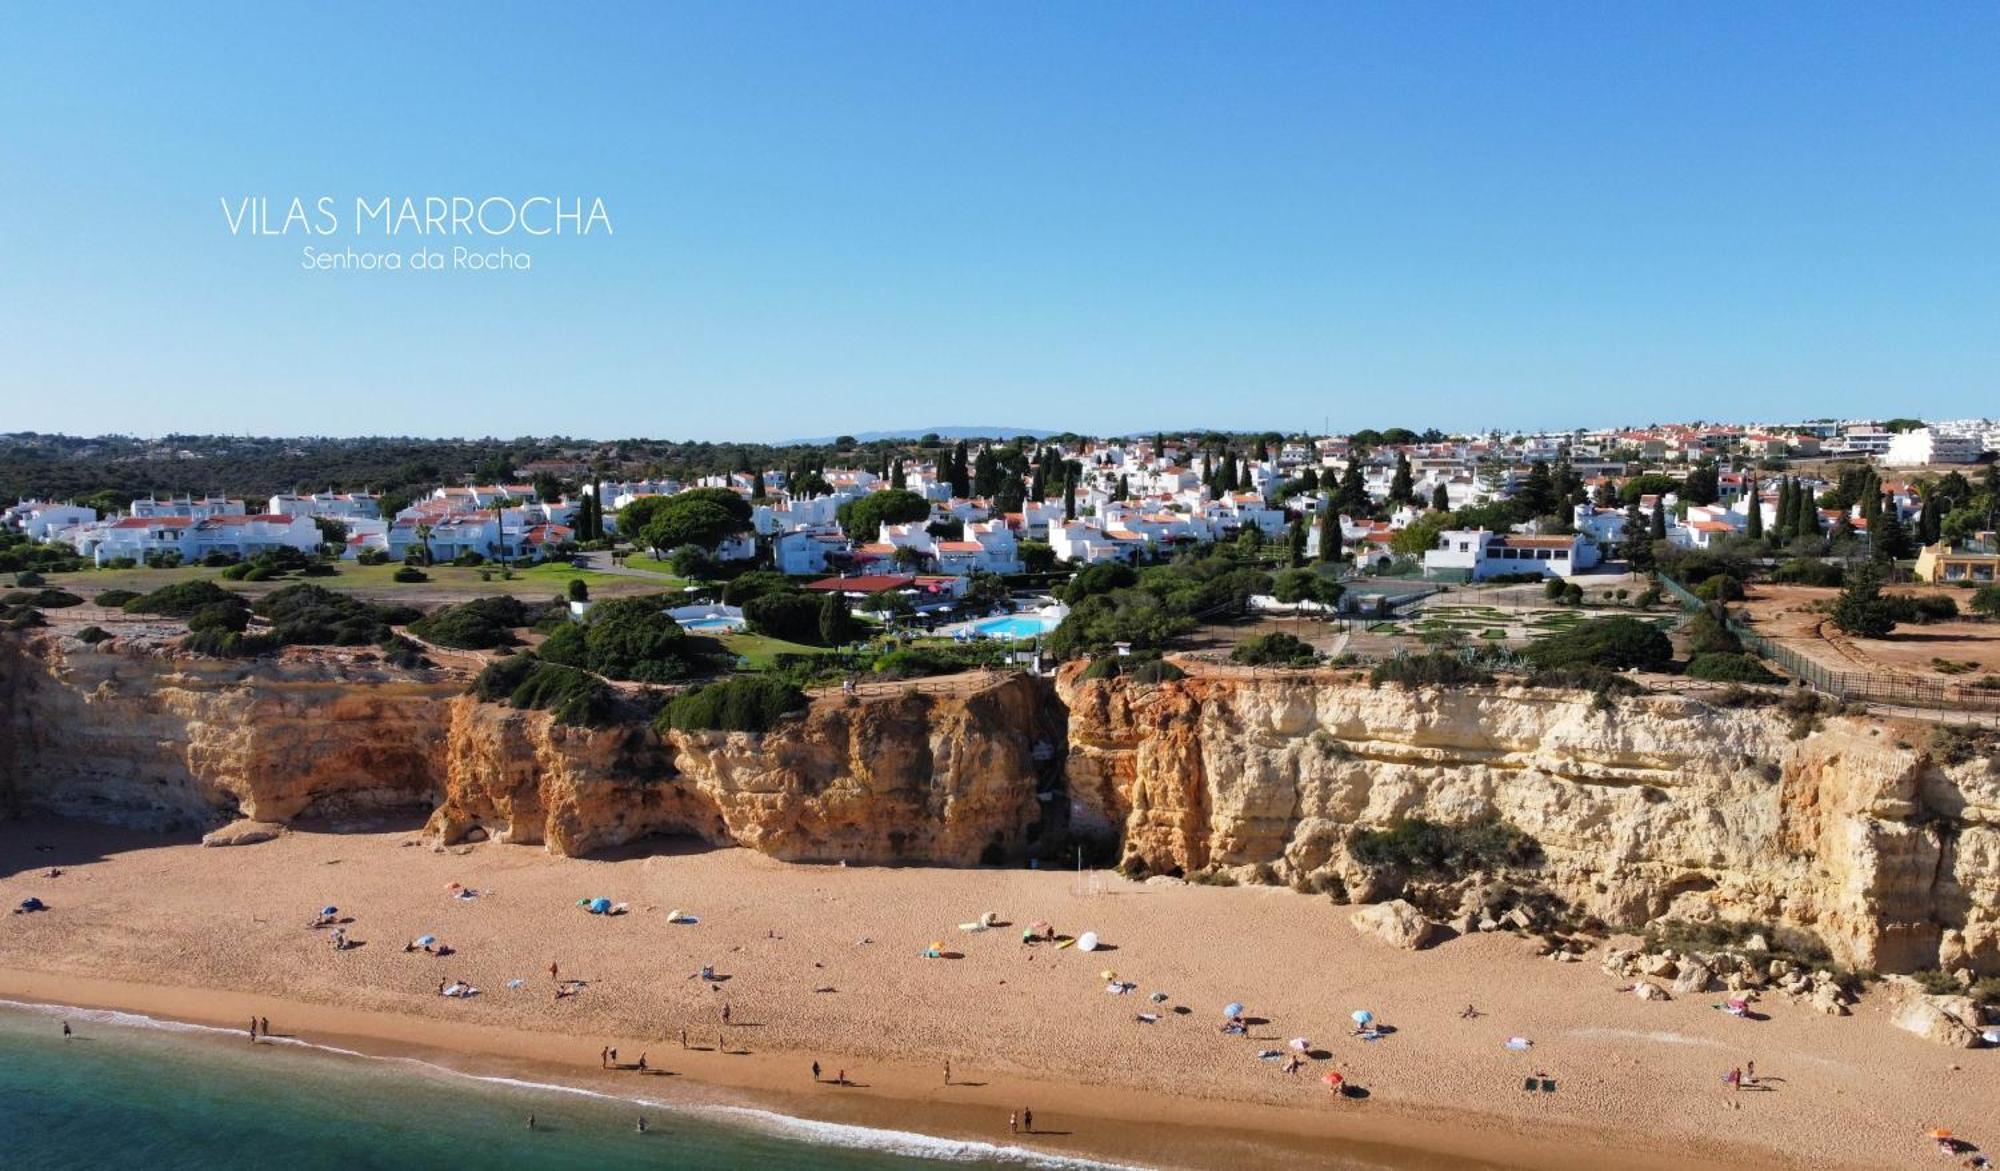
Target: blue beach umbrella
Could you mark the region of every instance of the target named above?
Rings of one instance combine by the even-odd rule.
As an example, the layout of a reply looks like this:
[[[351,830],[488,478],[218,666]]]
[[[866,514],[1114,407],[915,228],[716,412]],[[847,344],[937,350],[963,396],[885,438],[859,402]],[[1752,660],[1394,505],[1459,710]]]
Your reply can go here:
[[[1225,1018],[1233,1018],[1242,1015],[1246,1007],[1241,1002],[1233,1002],[1225,1006],[1224,1011]]]

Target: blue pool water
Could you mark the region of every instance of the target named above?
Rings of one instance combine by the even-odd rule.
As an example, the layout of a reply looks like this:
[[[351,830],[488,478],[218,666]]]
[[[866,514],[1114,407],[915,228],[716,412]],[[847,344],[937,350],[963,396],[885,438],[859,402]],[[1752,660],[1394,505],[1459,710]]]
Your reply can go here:
[[[1012,615],[1003,617],[991,618],[973,623],[971,629],[977,634],[986,638],[1021,640],[1034,638],[1052,631],[1058,623],[1042,617],[1031,615]]]
[[[741,629],[744,625],[744,621],[736,618],[718,617],[720,618],[691,619],[680,623],[685,630],[722,631]]]

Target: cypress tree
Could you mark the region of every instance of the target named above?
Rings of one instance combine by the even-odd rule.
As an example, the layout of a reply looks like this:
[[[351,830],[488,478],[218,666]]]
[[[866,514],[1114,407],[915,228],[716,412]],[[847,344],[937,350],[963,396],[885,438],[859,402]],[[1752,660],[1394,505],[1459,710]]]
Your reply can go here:
[[[1663,498],[1656,498],[1656,504],[1651,517],[1650,528],[1650,535],[1652,540],[1665,540],[1667,536],[1666,509]]]
[[[1793,502],[1793,483],[1790,476],[1780,479],[1778,500],[1774,520],[1774,535],[1780,543],[1787,541],[1794,535],[1792,529],[1794,523]]]
[[[1430,505],[1432,509],[1441,512],[1449,512],[1449,496],[1447,485],[1441,482],[1432,490]]]
[[[1129,485],[1127,475],[1122,473],[1117,478],[1113,499],[1117,501],[1126,501],[1129,497]]]
[[[1323,506],[1319,521],[1319,549],[1318,560],[1322,562],[1332,562],[1340,559],[1342,551],[1342,535],[1338,515],[1338,509],[1333,501],[1329,500]]]
[[[1076,516],[1076,480],[1071,477],[1066,477],[1064,483],[1064,515],[1066,520],[1074,520]]]
[[[1761,502],[1755,477],[1746,477],[1744,493],[1747,502],[1746,521],[1746,535],[1753,540],[1761,540],[1764,536],[1764,527]]]
[[[889,476],[890,486],[893,490],[904,491],[906,484],[906,479],[903,460],[897,457],[892,464]]]
[[[1414,503],[1413,475],[1411,466],[1406,454],[1398,452],[1394,473],[1390,486],[1389,499],[1392,504]]]
[[[838,592],[828,593],[822,604],[818,620],[818,631],[822,645],[835,647],[843,645],[852,640],[852,619],[845,600]]]
[[[1305,555],[1308,535],[1304,517],[1294,518],[1290,527],[1289,540],[1290,551],[1289,563],[1292,568],[1302,567],[1305,563]]]

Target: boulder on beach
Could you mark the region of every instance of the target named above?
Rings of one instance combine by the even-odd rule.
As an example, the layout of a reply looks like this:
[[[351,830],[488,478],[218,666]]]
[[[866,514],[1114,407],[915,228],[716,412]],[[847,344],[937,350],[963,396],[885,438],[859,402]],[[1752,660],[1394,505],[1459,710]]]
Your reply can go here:
[[[203,846],[216,847],[249,845],[273,840],[284,832],[284,827],[280,824],[249,819],[241,819],[210,832],[201,839]]]
[[[1964,999],[1927,996],[1916,996],[1907,1000],[1897,1008],[1891,1018],[1894,1025],[1936,1043],[1957,1048],[1974,1048],[1980,1043],[1979,1035],[1948,1010],[1946,1002]]]
[[[1437,926],[1426,919],[1407,901],[1398,899],[1357,910],[1350,915],[1350,922],[1355,929],[1365,935],[1371,935],[1392,946],[1406,950],[1418,950],[1436,941]]]

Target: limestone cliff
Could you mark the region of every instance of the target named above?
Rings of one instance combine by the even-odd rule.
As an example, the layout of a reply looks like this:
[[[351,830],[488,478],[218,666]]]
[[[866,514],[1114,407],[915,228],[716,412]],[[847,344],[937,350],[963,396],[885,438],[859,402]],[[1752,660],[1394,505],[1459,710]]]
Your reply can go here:
[[[71,637],[0,638],[0,806],[32,806],[96,820],[153,828],[207,828],[236,815],[281,823],[295,818],[428,809],[440,794],[436,765],[444,746],[442,711],[464,684],[434,671],[412,673],[389,666],[368,649],[239,661],[189,657],[155,647],[89,646]]]
[[[1041,720],[1039,686],[1022,676],[936,695],[915,691],[865,699],[827,696],[768,734],[670,732],[663,738],[643,728],[602,732],[557,727],[542,713],[513,712],[463,700],[455,708],[447,759],[446,796],[431,824],[448,841],[474,830],[571,854],[585,853],[654,833],[690,834],[715,844],[741,844],[783,859],[967,864],[1018,857],[1038,814],[1035,745]]]
[[[1893,971],[1938,966],[2000,972],[2000,771],[1991,757],[1941,764],[1924,727],[1870,717],[1830,716],[1800,737],[1790,717],[1770,709],[1720,710],[1670,694],[1599,704],[1588,695],[1535,689],[1378,690],[1350,673],[1204,673],[1153,687],[1065,672],[1055,687],[1018,675],[855,698],[827,695],[768,734],[656,733],[643,725],[587,730],[464,697],[462,676],[390,667],[371,651],[308,650],[250,662],[204,659],[120,641],[91,647],[53,632],[0,638],[0,812],[31,808],[136,825],[209,828],[240,816],[275,822],[389,812],[420,819],[448,843],[483,836],[578,855],[665,833],[746,846],[784,859],[963,865],[1021,857],[1040,832],[1094,833],[1155,870],[1270,867],[1281,882],[1336,875],[1364,894],[1367,874],[1347,855],[1352,832],[1417,815],[1452,823],[1497,813],[1541,843],[1546,884],[1577,908],[1613,924],[1716,915],[1811,928],[1847,963]],[[1047,802],[1060,780],[1068,802]]]
[[[1584,694],[1520,688],[1406,691],[1332,673],[1192,678],[1154,686],[1081,678],[1072,670],[1058,688],[1069,709],[1068,781],[1074,826],[1118,835],[1125,853],[1156,870],[1271,865],[1282,881],[1326,874],[1366,882],[1345,848],[1352,831],[1418,815],[1449,823],[1498,814],[1535,837],[1546,852],[1545,878],[1558,895],[1612,924],[1640,924],[1659,916],[1755,918],[1813,929],[1848,963],[1894,971],[1939,965],[2000,969],[2000,778],[1990,758],[1944,767],[1900,736],[1921,742],[1922,731],[1870,718],[1834,717],[1796,740],[1791,719],[1771,709],[1719,710],[1680,696],[1648,696],[1603,706]]]

